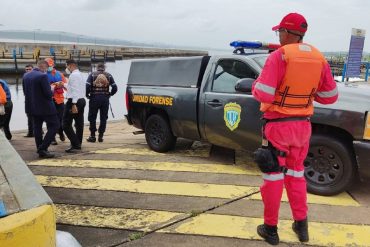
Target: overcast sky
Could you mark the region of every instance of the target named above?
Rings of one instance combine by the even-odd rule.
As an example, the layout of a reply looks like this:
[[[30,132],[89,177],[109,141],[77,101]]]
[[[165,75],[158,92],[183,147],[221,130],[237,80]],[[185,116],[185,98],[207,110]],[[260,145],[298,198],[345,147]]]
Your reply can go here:
[[[306,17],[308,24],[308,30],[304,40],[323,51],[348,51],[351,32],[351,28],[365,29],[367,33],[364,50],[370,52],[370,0],[237,0],[1,0],[0,17],[1,30],[13,29],[30,30],[39,29],[47,31],[62,31],[107,38],[121,39],[144,42],[157,42],[169,44],[227,49],[231,40],[257,40],[278,43],[278,38],[270,28],[278,24],[284,15],[291,12],[297,12],[302,14]]]

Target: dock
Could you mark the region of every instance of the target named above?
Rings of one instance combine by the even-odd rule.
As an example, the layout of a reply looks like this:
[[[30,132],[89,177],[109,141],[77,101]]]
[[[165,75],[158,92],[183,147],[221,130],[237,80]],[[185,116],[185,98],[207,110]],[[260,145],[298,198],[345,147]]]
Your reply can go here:
[[[66,60],[73,59],[81,66],[90,66],[95,63],[115,62],[117,60],[146,57],[171,57],[178,56],[182,57],[189,56],[201,56],[208,55],[208,51],[164,48],[142,47],[109,46],[107,45],[77,44],[29,43],[22,43],[0,42],[0,73],[5,74],[24,74],[24,67],[28,64],[35,65],[38,60],[52,57],[55,62],[56,68],[64,68]]]

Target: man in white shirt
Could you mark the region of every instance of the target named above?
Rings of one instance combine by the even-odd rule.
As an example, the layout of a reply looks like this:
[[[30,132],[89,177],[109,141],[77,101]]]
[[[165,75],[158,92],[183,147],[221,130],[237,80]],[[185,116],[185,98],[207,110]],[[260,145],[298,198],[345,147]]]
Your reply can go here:
[[[86,103],[85,98],[85,81],[83,76],[79,70],[77,64],[75,60],[71,59],[66,61],[66,73],[70,74],[69,79],[67,86],[67,94],[66,92],[67,104],[66,102],[63,118],[63,129],[71,144],[70,148],[66,149],[65,152],[72,153],[81,150],[81,146],[83,134],[84,122],[84,110]],[[72,126],[73,119],[75,122],[75,132]]]

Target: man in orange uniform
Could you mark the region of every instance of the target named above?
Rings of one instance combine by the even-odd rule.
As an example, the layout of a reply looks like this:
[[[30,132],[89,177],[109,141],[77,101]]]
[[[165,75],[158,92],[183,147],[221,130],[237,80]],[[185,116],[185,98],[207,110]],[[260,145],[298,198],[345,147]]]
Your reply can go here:
[[[62,127],[62,121],[64,109],[64,92],[65,88],[64,85],[67,81],[64,75],[59,71],[58,71],[54,68],[55,66],[54,60],[51,58],[46,58],[45,60],[48,64],[49,65],[47,73],[49,82],[53,89],[53,99],[57,112],[58,118],[60,123],[60,127],[58,131],[59,135],[61,141],[65,141],[65,138]],[[57,145],[55,138],[54,139],[51,144],[53,145]]]
[[[277,228],[280,203],[284,185],[286,189],[294,220],[292,228],[301,242],[309,241],[307,217],[307,199],[306,182],[304,176],[304,161],[308,152],[311,133],[311,126],[309,117],[313,114],[313,100],[323,104],[332,104],[337,100],[338,96],[336,84],[331,73],[330,67],[324,57],[315,47],[302,42],[308,25],[304,17],[297,13],[290,13],[283,18],[279,25],[271,29],[279,33],[281,47],[270,54],[260,75],[254,83],[252,92],[255,98],[261,102],[261,110],[264,114],[265,123],[263,130],[264,143],[276,161],[276,169],[262,169],[263,164],[258,163],[263,173],[264,182],[260,189],[264,205],[264,224],[257,227],[257,233],[270,244],[275,245],[279,243]]]

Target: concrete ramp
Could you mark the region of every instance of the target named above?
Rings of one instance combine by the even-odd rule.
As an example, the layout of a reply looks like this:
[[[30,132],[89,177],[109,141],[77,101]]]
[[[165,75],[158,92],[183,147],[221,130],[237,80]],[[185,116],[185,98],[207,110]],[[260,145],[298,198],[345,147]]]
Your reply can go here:
[[[39,246],[56,246],[56,227],[55,210],[52,201],[42,187],[36,180],[34,176],[25,163],[6,139],[1,131],[0,133],[0,246],[14,247]]]

